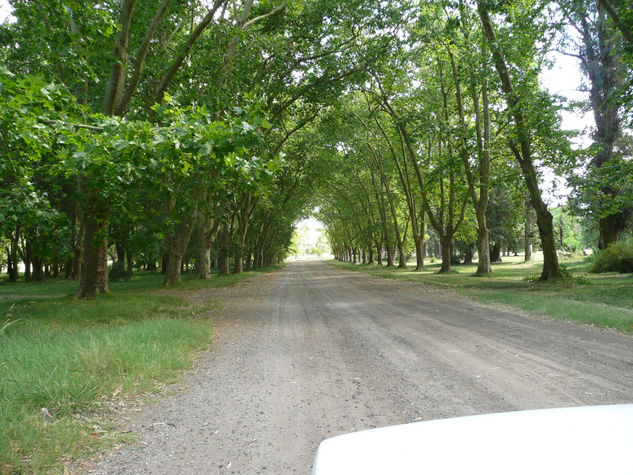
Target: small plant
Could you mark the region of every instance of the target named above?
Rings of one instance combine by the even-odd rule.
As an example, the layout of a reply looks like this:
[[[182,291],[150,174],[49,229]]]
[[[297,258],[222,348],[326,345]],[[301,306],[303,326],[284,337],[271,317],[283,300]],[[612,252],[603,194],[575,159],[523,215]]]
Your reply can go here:
[[[617,242],[602,250],[598,251],[593,260],[593,265],[591,271],[595,273],[606,272],[633,273],[633,238],[626,241]]]
[[[13,304],[5,316],[5,322],[1,325],[0,326],[0,336],[4,334],[5,334],[6,331],[8,327],[22,320],[21,318],[11,320],[12,316],[13,318],[12,312],[14,308],[15,304]]]

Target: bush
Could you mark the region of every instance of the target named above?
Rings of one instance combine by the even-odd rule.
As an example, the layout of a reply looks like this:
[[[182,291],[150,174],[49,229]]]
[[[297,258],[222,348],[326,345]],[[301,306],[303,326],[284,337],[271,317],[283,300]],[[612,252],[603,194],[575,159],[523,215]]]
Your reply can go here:
[[[623,273],[633,273],[633,240],[617,242],[611,245],[606,249],[598,251],[593,260],[593,265],[591,271],[595,273],[613,271]]]
[[[114,262],[109,271],[109,280],[113,282],[117,282],[121,280],[128,280],[132,277],[132,273],[125,270],[124,262],[120,261],[116,261],[118,262]]]

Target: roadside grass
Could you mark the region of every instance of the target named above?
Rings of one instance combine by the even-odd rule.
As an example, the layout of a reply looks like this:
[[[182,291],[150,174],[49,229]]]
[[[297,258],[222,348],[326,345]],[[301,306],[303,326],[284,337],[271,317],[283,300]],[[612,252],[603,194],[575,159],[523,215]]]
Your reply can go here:
[[[11,297],[0,300],[0,473],[63,473],[65,463],[131,439],[133,435],[117,435],[109,417],[111,404],[119,399],[156,391],[162,384],[171,382],[192,365],[192,355],[209,344],[213,326],[205,311],[218,304],[212,301],[192,304],[182,297],[160,293],[163,275],[137,274],[131,281],[111,283],[111,293],[88,301],[80,301],[71,296],[43,299],[30,298],[41,293],[42,284],[30,283],[0,284],[4,294]],[[187,290],[232,285],[255,274],[246,273],[197,281],[188,277],[177,289]],[[51,283],[43,292],[48,293],[50,288],[75,290],[76,282]],[[47,408],[53,419],[43,416],[42,408]]]
[[[424,271],[416,271],[410,266],[404,269],[381,267],[374,265],[358,265],[329,261],[332,265],[382,277],[406,280],[450,289],[485,303],[503,305],[550,317],[611,328],[624,332],[633,332],[633,274],[589,274],[591,264],[580,259],[569,259],[560,261],[569,276],[549,282],[537,282],[543,262],[538,259],[525,265],[520,257],[505,257],[503,263],[494,263],[491,277],[475,277],[476,265],[457,265],[452,268],[455,272],[448,274],[437,274],[442,263],[426,263]]]

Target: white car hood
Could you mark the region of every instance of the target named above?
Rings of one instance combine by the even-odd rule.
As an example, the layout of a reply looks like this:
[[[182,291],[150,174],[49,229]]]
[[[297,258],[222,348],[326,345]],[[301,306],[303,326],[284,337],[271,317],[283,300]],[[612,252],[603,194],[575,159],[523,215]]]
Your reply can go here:
[[[468,474],[505,475],[514,474],[633,475],[633,405],[619,405],[525,411],[437,420],[393,426],[347,434],[324,440],[320,445],[313,466],[313,475],[387,474],[391,475],[414,474]]]

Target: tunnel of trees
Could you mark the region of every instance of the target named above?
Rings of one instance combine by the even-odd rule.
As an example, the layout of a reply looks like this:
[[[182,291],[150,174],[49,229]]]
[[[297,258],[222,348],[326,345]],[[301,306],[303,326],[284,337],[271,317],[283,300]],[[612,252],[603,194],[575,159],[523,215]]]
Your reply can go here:
[[[0,25],[0,261],[10,280],[18,279],[18,263],[22,263],[26,280],[44,280],[48,275],[77,279],[80,299],[108,291],[108,281],[140,269],[164,272],[166,285],[179,282],[183,269],[195,269],[197,278],[206,279],[214,267],[222,274],[271,265],[286,258],[296,220],[313,212],[322,221],[337,259],[403,266],[411,255],[422,269],[425,256],[442,257],[442,272],[450,271],[452,261],[478,259],[477,274],[487,275],[502,253],[543,249],[542,280],[559,276],[558,251],[586,247],[605,249],[630,235],[633,204],[632,115],[633,7],[625,0],[522,1],[282,0],[144,0],[31,2],[11,1],[14,20]],[[555,49],[578,59],[587,91],[587,102],[573,106],[591,112],[595,123],[589,144],[577,145],[574,133],[561,128],[561,112],[571,105],[549,92],[538,82]],[[549,210],[543,195],[543,174],[565,177],[572,190],[566,209]]]

